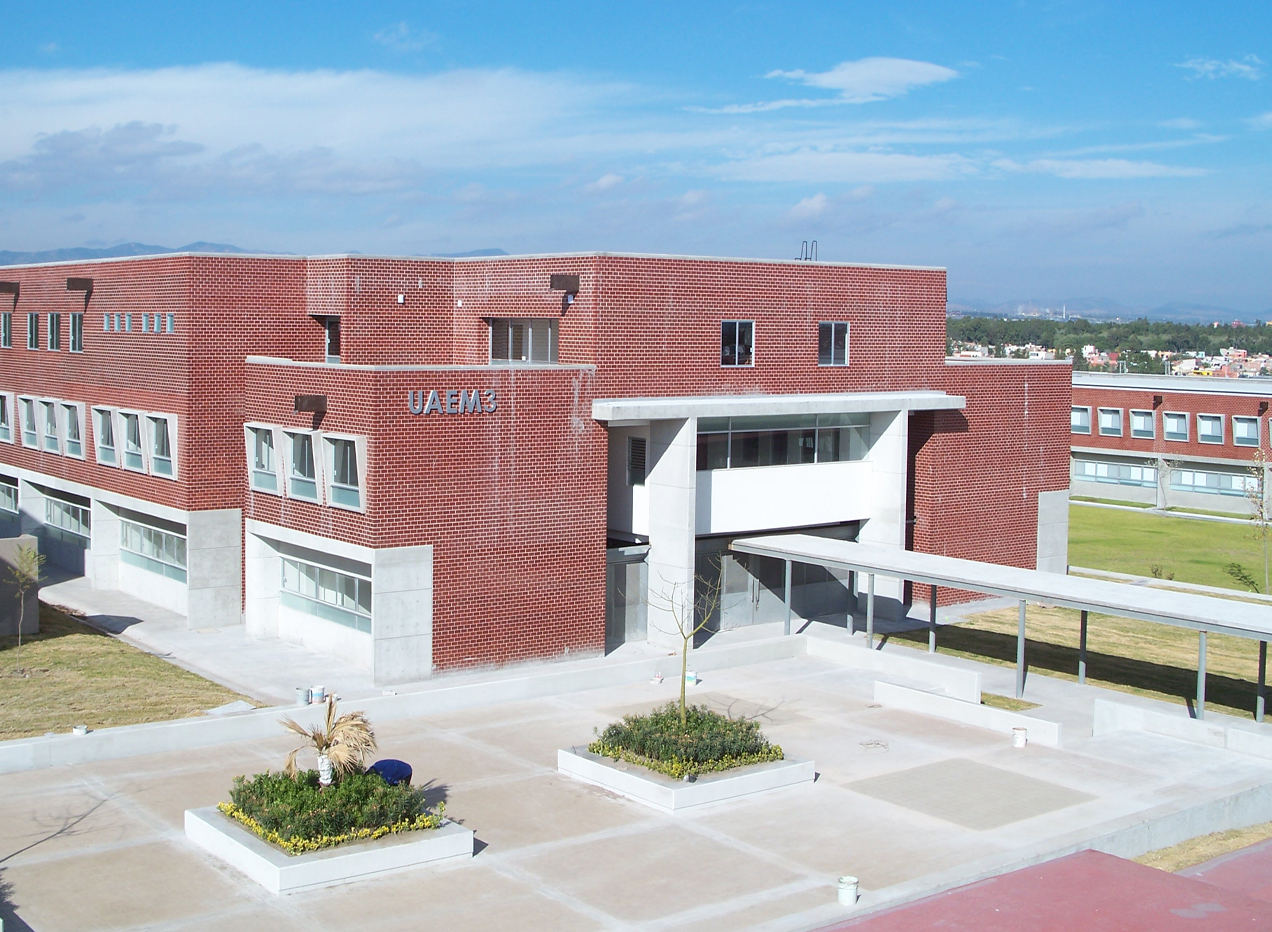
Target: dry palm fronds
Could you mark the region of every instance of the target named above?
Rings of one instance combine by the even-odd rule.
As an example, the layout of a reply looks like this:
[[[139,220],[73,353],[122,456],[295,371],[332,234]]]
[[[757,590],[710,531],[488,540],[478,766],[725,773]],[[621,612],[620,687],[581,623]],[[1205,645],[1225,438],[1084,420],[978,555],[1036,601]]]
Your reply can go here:
[[[336,703],[334,697],[328,697],[325,723],[306,729],[289,717],[283,719],[282,724],[291,731],[305,738],[307,742],[289,752],[284,767],[284,773],[294,776],[296,772],[296,757],[299,752],[309,749],[328,758],[337,776],[341,777],[360,770],[366,758],[375,750],[377,745],[372,727],[362,712],[352,712],[336,717]]]

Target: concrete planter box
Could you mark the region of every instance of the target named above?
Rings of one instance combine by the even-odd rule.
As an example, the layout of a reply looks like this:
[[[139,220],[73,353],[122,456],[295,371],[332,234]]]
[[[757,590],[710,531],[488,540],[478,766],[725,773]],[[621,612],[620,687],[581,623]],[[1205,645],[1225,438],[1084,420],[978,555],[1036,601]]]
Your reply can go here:
[[[472,857],[474,832],[450,821],[437,829],[391,835],[373,841],[357,842],[308,854],[290,855],[277,849],[213,807],[185,811],[185,831],[189,839],[275,894],[288,893],[334,885],[423,865]]]
[[[801,784],[811,784],[815,778],[814,761],[789,759],[752,765],[729,771],[699,775],[695,782],[688,783],[649,770],[639,765],[602,757],[581,748],[558,750],[558,771],[567,775],[661,810],[672,813],[734,798]]]

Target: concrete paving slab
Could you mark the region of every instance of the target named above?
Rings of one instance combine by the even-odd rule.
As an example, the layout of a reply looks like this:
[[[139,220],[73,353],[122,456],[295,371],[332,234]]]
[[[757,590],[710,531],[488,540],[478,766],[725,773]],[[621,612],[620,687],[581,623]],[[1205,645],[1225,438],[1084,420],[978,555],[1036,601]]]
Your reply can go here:
[[[154,835],[153,829],[131,813],[128,804],[100,788],[72,784],[37,795],[28,795],[18,800],[6,799],[0,824],[0,856],[5,857],[5,867],[46,859],[84,848],[104,848],[131,844]]]

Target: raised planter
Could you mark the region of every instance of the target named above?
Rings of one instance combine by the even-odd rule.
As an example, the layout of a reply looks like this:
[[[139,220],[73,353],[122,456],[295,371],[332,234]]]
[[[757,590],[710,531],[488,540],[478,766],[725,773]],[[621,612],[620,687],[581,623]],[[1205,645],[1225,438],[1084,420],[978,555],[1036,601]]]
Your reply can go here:
[[[664,811],[673,813],[712,803],[800,784],[811,784],[815,778],[814,761],[788,759],[746,766],[729,771],[699,775],[695,782],[687,783],[628,762],[601,757],[582,748],[558,750],[558,772]]]
[[[275,894],[289,893],[334,885],[429,864],[472,857],[474,844],[474,832],[450,821],[436,829],[396,834],[372,841],[356,842],[303,855],[290,855],[270,845],[213,807],[185,811],[185,831],[189,839]]]

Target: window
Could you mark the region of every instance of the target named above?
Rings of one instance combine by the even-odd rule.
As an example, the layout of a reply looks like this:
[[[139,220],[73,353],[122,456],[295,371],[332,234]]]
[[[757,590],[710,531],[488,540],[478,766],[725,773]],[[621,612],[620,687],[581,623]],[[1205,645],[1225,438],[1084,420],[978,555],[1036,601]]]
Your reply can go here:
[[[869,414],[839,414],[700,419],[697,443],[697,470],[702,471],[716,469],[851,461],[864,459],[869,451]]]
[[[175,315],[169,312],[166,316],[166,328],[165,332],[170,334],[175,332]]]
[[[849,326],[848,322],[820,322],[818,336],[818,365],[823,366],[848,366],[848,348]]]
[[[77,353],[83,353],[84,316],[83,313],[75,313],[70,315],[70,352]]]
[[[114,466],[118,465],[115,435],[114,415],[110,409],[94,409],[95,436],[96,442],[96,458],[99,464]]]
[[[249,427],[248,431],[250,447],[251,485],[253,489],[275,493],[279,492],[275,449],[274,431],[267,427]]]
[[[1169,441],[1189,441],[1188,413],[1166,412],[1163,416],[1165,439]]]
[[[150,415],[147,419],[150,438],[150,461],[152,474],[164,476],[170,478],[174,476],[174,459],[172,449],[171,426],[169,417]]]
[[[144,313],[140,315],[141,319],[141,329],[143,333],[149,333],[150,315]]]
[[[12,348],[12,312],[4,312],[0,314],[0,347],[7,348]]]
[[[42,447],[46,452],[61,453],[61,446],[58,428],[58,420],[57,403],[50,401],[44,401],[40,403],[42,411],[41,421],[42,427]]]
[[[558,360],[557,340],[558,336],[558,320],[549,318],[527,319],[490,319],[490,359],[492,364],[523,363],[555,364]]]
[[[73,535],[86,541],[90,538],[90,509],[86,499],[80,504],[52,497],[45,497],[45,526],[57,529],[64,533],[55,535],[64,539],[66,535]]]
[[[23,446],[31,448],[38,448],[38,441],[36,423],[35,401],[31,399],[24,398],[19,400],[19,406],[21,419],[22,441]]]
[[[12,396],[6,394],[0,393],[0,442],[11,443],[13,439],[12,410]]]
[[[132,313],[126,313],[123,315],[124,319],[124,324],[123,328],[124,332],[132,333]]]
[[[735,366],[751,366],[753,362],[753,321],[721,321],[721,365],[726,367]]]
[[[103,314],[103,332],[110,332],[112,328],[111,327],[111,314]]]
[[[1071,411],[1071,432],[1081,434],[1091,434],[1091,409],[1087,407],[1072,406]]]
[[[51,351],[59,351],[61,348],[61,313],[49,313],[48,340],[48,349]]]
[[[62,403],[62,414],[65,426],[65,433],[66,455],[79,458],[84,458],[82,438],[83,431],[81,406],[73,403]]]
[[[1233,443],[1238,446],[1252,446],[1256,447],[1260,445],[1260,432],[1259,419],[1255,417],[1234,416],[1232,419]]]
[[[1156,467],[1103,462],[1085,461],[1075,461],[1075,478],[1082,480],[1133,486],[1155,487],[1157,480],[1157,471]]]
[[[1224,439],[1223,417],[1218,415],[1197,414],[1198,441],[1202,443],[1215,444],[1222,444]]]
[[[330,474],[331,478],[328,499],[331,504],[360,510],[362,504],[357,447],[353,439],[328,438],[327,443],[329,451],[331,469]]]
[[[130,520],[120,520],[120,556],[122,561],[160,575],[182,582],[187,582],[187,542],[184,536]]]
[[[328,569],[290,558],[283,558],[280,600],[283,606],[367,633],[371,632],[372,586],[370,579]]]
[[[38,350],[40,345],[39,336],[39,314],[33,312],[27,314],[27,348],[30,350]]]
[[[119,332],[121,329],[121,316],[118,312],[113,315],[113,323],[112,330],[115,332]]]
[[[341,358],[341,321],[339,317],[329,317],[322,320],[325,342],[325,360],[330,363],[339,363]]]
[[[647,441],[645,437],[628,436],[627,473],[627,485],[632,486],[644,485],[646,476],[646,463]]]
[[[307,433],[292,433],[287,434],[289,448],[288,494],[294,497],[317,502],[319,498],[312,436]]]
[[[1131,424],[1131,434],[1132,438],[1149,439],[1155,438],[1155,418],[1152,410],[1132,410],[1130,414]]]
[[[1103,436],[1122,436],[1122,409],[1100,408],[1098,413],[1099,423],[1099,433]]]
[[[161,332],[161,315],[156,312],[153,316],[153,332],[157,334]]]
[[[1248,490],[1253,491],[1257,490],[1258,478],[1244,473],[1238,474],[1212,472],[1196,470],[1173,470],[1170,482],[1172,489],[1202,493],[1241,496],[1245,495]]]
[[[17,480],[0,475],[0,511],[17,514],[19,510],[18,505],[18,489]]]
[[[141,423],[139,414],[121,412],[120,417],[123,425],[124,445],[123,466],[128,469],[144,472],[144,451],[141,434]]]

